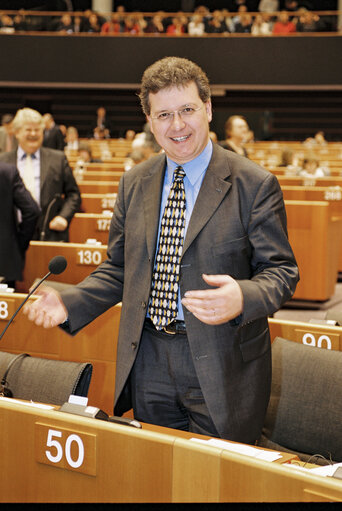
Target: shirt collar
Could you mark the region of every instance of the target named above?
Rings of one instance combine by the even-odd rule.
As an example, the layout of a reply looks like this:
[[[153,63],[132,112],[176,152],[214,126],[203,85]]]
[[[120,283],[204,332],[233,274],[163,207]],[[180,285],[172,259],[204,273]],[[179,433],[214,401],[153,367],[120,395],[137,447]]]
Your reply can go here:
[[[193,186],[201,175],[205,172],[209,164],[212,155],[213,147],[212,142],[210,139],[202,152],[194,159],[182,165],[187,177],[192,185]],[[167,181],[172,182],[174,170],[180,165],[167,157]]]
[[[17,156],[18,154],[18,160],[21,161],[26,158],[26,154],[27,154],[22,148],[21,146],[18,146],[18,151]],[[35,159],[39,160],[40,156],[40,149],[38,149],[38,150],[30,156],[34,159]]]

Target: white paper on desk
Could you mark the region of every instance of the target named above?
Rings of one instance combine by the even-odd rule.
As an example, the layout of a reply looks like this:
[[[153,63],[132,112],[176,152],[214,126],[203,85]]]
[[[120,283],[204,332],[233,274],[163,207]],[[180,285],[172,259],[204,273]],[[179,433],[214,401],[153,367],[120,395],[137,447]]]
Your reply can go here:
[[[17,400],[13,398],[1,397],[0,395],[0,400],[18,404],[26,406],[48,410],[50,410],[54,409],[54,406],[47,405],[40,403],[35,403],[31,401],[31,402]]]
[[[337,468],[342,466],[342,463],[335,463],[335,464],[323,466],[320,466],[316,468],[309,469],[309,472],[316,475],[325,476],[332,476],[335,472]]]
[[[266,461],[274,461],[283,457],[277,452],[267,451],[255,448],[251,446],[237,443],[233,443],[226,441],[218,439],[214,439],[207,440],[192,438],[191,440],[213,446],[233,452],[249,456]]]

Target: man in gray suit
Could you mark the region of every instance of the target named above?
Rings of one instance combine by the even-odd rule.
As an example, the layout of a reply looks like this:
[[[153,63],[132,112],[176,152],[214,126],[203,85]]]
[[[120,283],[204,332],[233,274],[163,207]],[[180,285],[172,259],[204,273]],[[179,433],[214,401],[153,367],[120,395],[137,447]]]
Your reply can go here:
[[[81,202],[80,192],[69,165],[64,152],[48,148],[42,147],[44,126],[43,118],[38,111],[28,108],[19,109],[13,121],[13,128],[18,144],[17,149],[0,155],[0,161],[15,165],[18,169],[26,187],[41,208],[41,214],[38,222],[37,231],[34,238],[44,241],[68,241],[68,227],[74,215],[79,209]]]
[[[140,421],[253,444],[260,435],[269,398],[271,378],[271,352],[267,317],[292,297],[298,278],[298,269],[287,237],[285,209],[278,181],[273,175],[247,159],[221,148],[209,139],[209,126],[212,116],[209,82],[204,72],[194,63],[182,58],[169,57],[152,64],[143,75],[140,99],[152,132],[165,152],[136,166],[122,177],[111,223],[108,247],[108,259],[81,283],[61,295],[50,289],[41,289],[39,299],[25,310],[31,320],[47,328],[59,324],[73,335],[111,306],[122,301],[122,310],[118,343],[114,414],[120,415],[133,406],[134,416]],[[182,226],[165,234],[166,217],[181,219]],[[162,295],[159,306],[155,299],[158,292]]]

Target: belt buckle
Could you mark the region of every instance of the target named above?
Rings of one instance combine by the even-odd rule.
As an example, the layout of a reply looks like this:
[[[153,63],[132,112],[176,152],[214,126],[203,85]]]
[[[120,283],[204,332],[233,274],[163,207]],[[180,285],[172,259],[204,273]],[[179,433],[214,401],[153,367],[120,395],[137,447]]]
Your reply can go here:
[[[164,327],[163,326],[163,331],[168,334],[171,335],[175,335],[177,333],[176,324],[174,321],[168,325]],[[167,329],[171,326],[172,327],[173,325],[174,329],[172,330]]]

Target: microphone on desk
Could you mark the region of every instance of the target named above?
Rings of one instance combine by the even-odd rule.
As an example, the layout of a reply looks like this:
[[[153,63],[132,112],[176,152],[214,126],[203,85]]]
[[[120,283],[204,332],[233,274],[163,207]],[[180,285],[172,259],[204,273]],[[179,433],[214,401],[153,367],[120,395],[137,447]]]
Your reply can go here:
[[[56,256],[51,259],[48,265],[49,272],[41,279],[39,281],[32,289],[28,294],[24,300],[16,310],[10,319],[0,335],[0,340],[1,340],[9,326],[23,306],[40,285],[52,274],[57,275],[63,272],[67,265],[67,260],[62,256]]]
[[[51,210],[53,206],[57,201],[57,200],[61,198],[61,194],[60,193],[56,193],[51,201],[48,206],[44,217],[42,228],[40,235],[40,241],[45,241],[46,232],[47,228],[47,224],[49,219]]]

